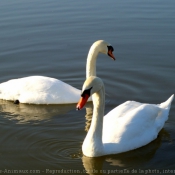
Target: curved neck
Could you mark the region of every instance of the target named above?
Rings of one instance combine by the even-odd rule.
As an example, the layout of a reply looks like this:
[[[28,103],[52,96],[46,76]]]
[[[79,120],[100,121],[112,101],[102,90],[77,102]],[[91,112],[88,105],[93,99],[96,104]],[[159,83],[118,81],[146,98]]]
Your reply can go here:
[[[103,127],[103,121],[105,102],[105,93],[104,86],[103,86],[100,91],[99,91],[93,95],[93,104],[94,106],[93,111],[93,115],[91,125],[86,137],[83,144],[83,151],[84,155],[88,156],[89,157],[93,157],[100,156],[100,155],[103,151],[102,135]]]
[[[102,89],[93,95],[93,115],[91,125],[89,132],[91,132],[93,136],[97,136],[96,137],[95,139],[101,142],[102,142],[102,136],[103,122],[104,110],[105,106],[105,102],[104,87],[102,87]]]
[[[97,50],[97,46],[92,45],[90,49],[87,57],[86,72],[86,78],[90,77],[91,76],[96,76],[96,59],[99,53],[98,48]]]

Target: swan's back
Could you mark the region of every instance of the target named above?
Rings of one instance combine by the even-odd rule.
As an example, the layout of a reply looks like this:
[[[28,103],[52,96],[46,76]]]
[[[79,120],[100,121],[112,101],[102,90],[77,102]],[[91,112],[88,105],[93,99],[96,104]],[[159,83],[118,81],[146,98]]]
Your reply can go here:
[[[11,80],[0,84],[0,99],[9,100],[19,100],[21,104],[22,103],[41,104],[58,104],[71,103],[75,103],[78,101],[81,91],[59,80],[52,78],[41,76],[31,76],[29,77],[28,77],[16,79]]]
[[[165,122],[168,118],[169,112],[174,95],[173,95],[165,102],[157,105],[153,104],[145,104],[133,101],[128,101],[122,104],[115,108],[111,111],[104,117],[103,128],[103,139],[104,147],[107,152],[106,154],[114,154],[131,150],[143,146],[147,144],[156,138],[159,132],[163,127]]]

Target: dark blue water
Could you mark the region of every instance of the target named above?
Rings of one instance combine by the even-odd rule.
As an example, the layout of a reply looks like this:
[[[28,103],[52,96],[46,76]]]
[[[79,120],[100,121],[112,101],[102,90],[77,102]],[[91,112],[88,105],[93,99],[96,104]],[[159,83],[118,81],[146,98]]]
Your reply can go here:
[[[56,1],[40,0],[36,1],[32,0],[28,1],[17,0],[15,1],[0,1],[0,83],[10,79],[33,75],[42,75],[57,78],[79,89],[80,90],[85,79],[85,74],[86,58],[91,45],[95,40],[103,39],[111,43],[114,48],[115,62],[104,55],[99,55],[97,62],[97,75],[102,78],[105,84],[106,92],[106,113],[118,105],[128,100],[134,100],[149,103],[159,103],[165,101],[171,94],[175,93],[175,49],[175,2],[172,0],[162,1],[164,0],[147,0],[142,1],[136,0],[101,1],[97,2],[93,1]],[[55,170],[63,170],[54,174],[98,174],[121,174],[128,173],[142,174],[147,173],[151,174],[162,173],[166,174],[170,170],[175,170],[175,155],[174,151],[175,147],[175,104],[173,101],[168,121],[156,140],[145,146],[139,149],[118,155],[110,156],[106,156],[99,158],[87,158],[82,155],[81,148],[89,123],[87,120],[91,120],[85,115],[85,110],[78,112],[75,109],[75,104],[69,105],[28,105],[22,104],[15,106],[12,102],[0,101],[0,173],[12,173],[13,170],[28,170],[27,173],[40,174],[53,174]]]

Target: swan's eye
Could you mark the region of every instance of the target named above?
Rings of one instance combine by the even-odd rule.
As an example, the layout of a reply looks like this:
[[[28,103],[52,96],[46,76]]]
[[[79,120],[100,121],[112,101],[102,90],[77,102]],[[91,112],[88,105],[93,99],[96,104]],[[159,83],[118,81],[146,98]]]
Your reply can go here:
[[[92,87],[88,89],[87,89],[82,92],[81,97],[85,97],[86,93],[89,97],[90,96],[90,92],[92,88]]]

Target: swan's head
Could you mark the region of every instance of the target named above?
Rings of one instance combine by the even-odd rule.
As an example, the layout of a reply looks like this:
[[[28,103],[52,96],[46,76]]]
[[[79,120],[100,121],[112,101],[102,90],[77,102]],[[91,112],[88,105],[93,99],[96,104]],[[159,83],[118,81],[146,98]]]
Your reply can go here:
[[[94,49],[101,53],[105,54],[112,58],[114,61],[115,59],[115,58],[113,54],[114,49],[111,44],[103,40],[99,40],[95,42],[94,42],[92,46],[93,51]]]
[[[103,86],[103,82],[100,78],[93,76],[89,76],[91,77],[87,78],[83,85],[81,96],[81,97],[76,107],[78,111],[79,110],[82,109],[86,103],[89,97],[100,90],[104,85]]]

